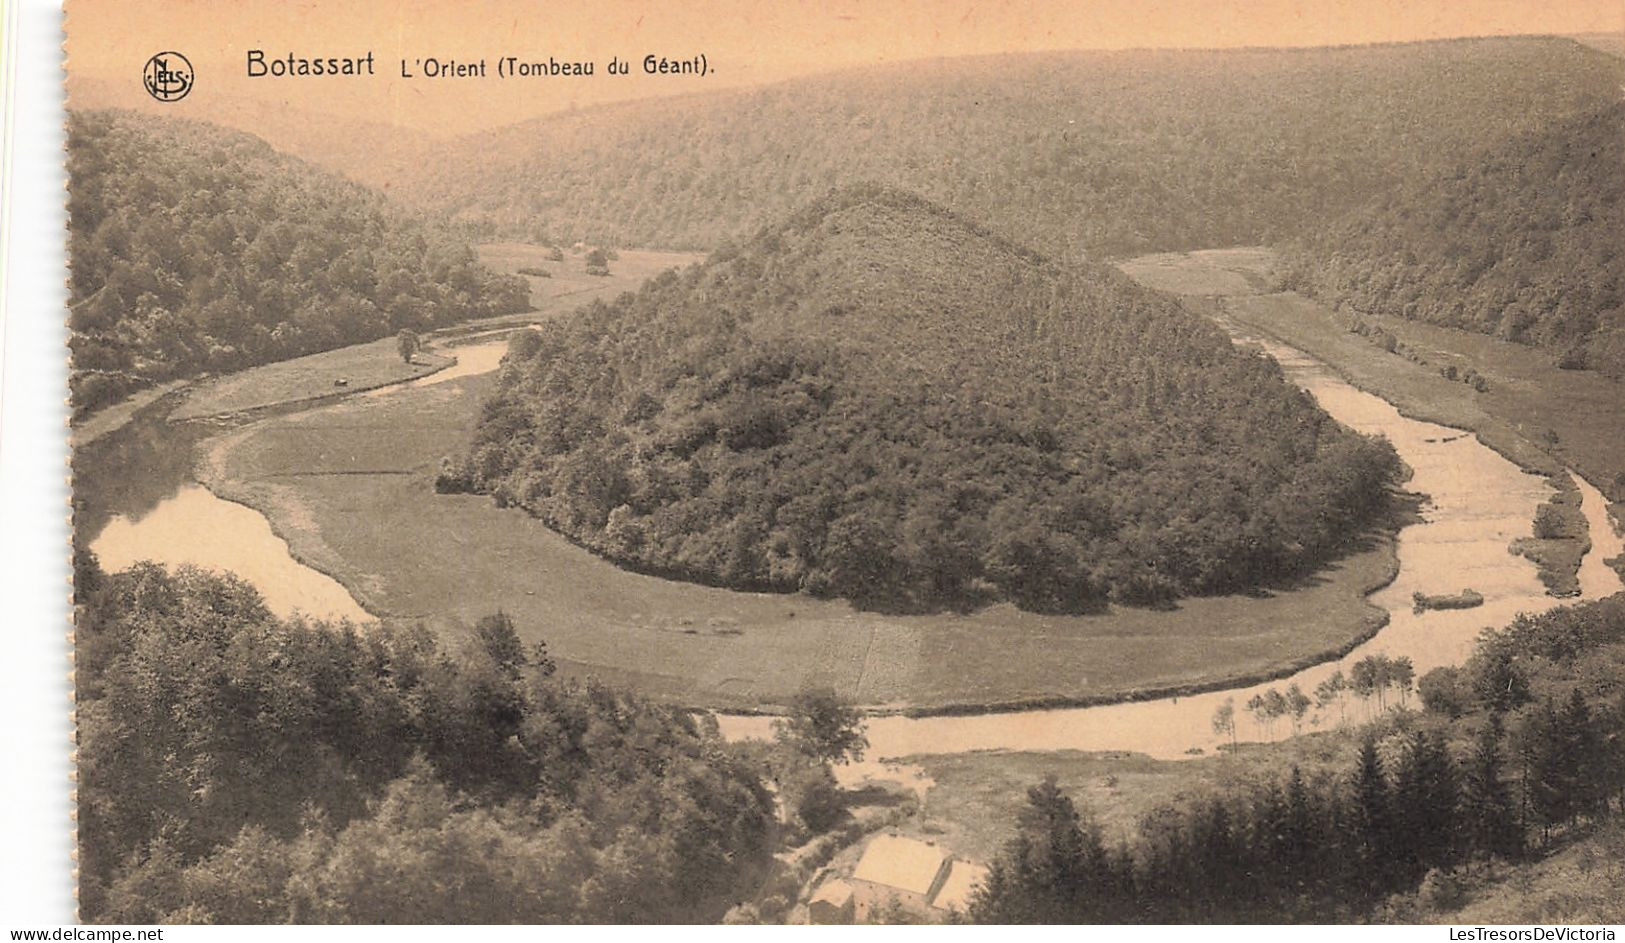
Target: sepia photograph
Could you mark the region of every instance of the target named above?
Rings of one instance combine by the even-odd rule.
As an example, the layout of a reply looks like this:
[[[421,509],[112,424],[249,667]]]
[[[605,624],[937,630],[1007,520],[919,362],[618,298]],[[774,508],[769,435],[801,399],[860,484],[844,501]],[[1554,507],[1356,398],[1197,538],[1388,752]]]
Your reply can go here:
[[[1625,12],[1616,0],[1312,0],[678,2],[68,0],[61,19],[66,307],[29,315],[65,321],[72,541],[38,539],[38,553],[71,558],[72,605],[28,632],[72,640],[72,817],[77,917],[84,924],[1071,924],[1620,925],[1625,913]]]

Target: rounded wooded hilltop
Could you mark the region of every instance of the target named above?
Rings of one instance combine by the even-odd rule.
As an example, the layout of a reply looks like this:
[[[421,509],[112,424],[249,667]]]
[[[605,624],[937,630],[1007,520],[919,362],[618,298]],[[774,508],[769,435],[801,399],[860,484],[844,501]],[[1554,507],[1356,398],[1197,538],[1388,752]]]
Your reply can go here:
[[[684,273],[668,272],[610,305],[598,304],[515,339],[469,452],[448,460],[436,487],[493,493],[602,555],[635,569],[736,588],[843,596],[862,606],[900,611],[972,608],[1001,598],[1038,612],[1087,612],[1109,601],[1160,604],[1182,595],[1246,590],[1312,568],[1331,557],[1382,505],[1397,463],[1388,444],[1358,436],[1333,422],[1265,356],[1235,348],[1215,326],[1102,266],[1061,267],[911,194],[875,187],[843,189]]]

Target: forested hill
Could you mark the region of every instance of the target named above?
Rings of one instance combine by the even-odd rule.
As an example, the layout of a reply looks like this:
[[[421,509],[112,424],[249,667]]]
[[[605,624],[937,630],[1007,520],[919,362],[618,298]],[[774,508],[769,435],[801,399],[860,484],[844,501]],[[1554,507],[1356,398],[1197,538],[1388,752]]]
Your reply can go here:
[[[368,121],[321,111],[317,101],[290,101],[285,94],[264,96],[235,93],[223,96],[191,96],[181,108],[186,118],[252,134],[278,151],[388,194],[409,169],[418,166],[440,138],[382,120]],[[124,80],[73,73],[64,82],[71,109],[78,111],[117,109],[170,119],[177,117],[176,105],[155,100],[145,90]]]
[[[544,644],[522,645],[511,620],[500,614],[480,619],[466,645],[447,644],[416,624],[335,625],[274,618],[254,589],[232,575],[144,563],[107,575],[85,554],[75,559],[78,897],[84,919],[104,923],[711,923],[763,882],[776,835],[767,764],[727,743],[697,717],[599,684],[559,679]],[[784,776],[778,793],[792,808],[813,790]]]
[[[92,408],[147,383],[203,371],[232,369],[371,339],[405,328],[425,329],[455,321],[523,309],[528,302],[522,284],[482,268],[468,245],[401,212],[367,189],[279,154],[259,139],[202,123],[109,111],[71,114],[68,135],[71,325],[76,409]]]
[[[1235,349],[1217,328],[1103,266],[1063,269],[912,195],[874,186],[842,190],[681,274],[672,271],[610,305],[598,304],[515,339],[468,455],[447,460],[438,488],[492,492],[500,503],[521,505],[573,539],[632,568],[721,585],[838,595],[877,608],[919,611],[1006,599],[1033,610],[1079,612],[1116,600],[1141,603],[1256,586],[1270,574],[1301,572],[1337,552],[1380,507],[1396,461],[1386,443],[1361,438],[1332,422],[1265,357]]]
[[[1329,303],[1342,303],[1357,311],[1391,314],[1489,334],[1550,349],[1565,367],[1594,369],[1625,377],[1625,172],[1625,105],[1617,102],[1575,118],[1546,132],[1521,137],[1486,155],[1461,161],[1440,175],[1381,193],[1369,206],[1305,235],[1290,255],[1287,272],[1290,284]]]
[[[1323,49],[1082,52],[968,58],[901,64],[806,78],[758,89],[610,106],[554,116],[454,141],[401,195],[510,238],[710,249],[751,232],[834,187],[870,180],[910,189],[1058,259],[1268,242],[1296,233],[1455,156],[1617,98],[1625,64],[1566,38],[1508,38]]]

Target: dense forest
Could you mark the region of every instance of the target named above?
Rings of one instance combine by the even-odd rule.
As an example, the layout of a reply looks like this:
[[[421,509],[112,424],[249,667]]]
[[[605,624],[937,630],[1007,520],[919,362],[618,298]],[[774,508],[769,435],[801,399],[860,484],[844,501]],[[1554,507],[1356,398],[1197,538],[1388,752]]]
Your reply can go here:
[[[799,79],[768,87],[584,109],[457,139],[397,191],[405,199],[449,212],[486,234],[529,241],[710,249],[747,235],[831,189],[868,180],[908,188],[1057,259],[1271,242],[1314,226],[1403,180],[1420,179],[1462,154],[1617,99],[1625,64],[1564,38],[1508,38],[1297,50],[1150,50],[991,56],[906,63]]]
[[[1425,708],[1420,714],[1403,710],[1365,728],[1345,768],[1308,774],[1296,767],[1272,780],[1184,798],[1144,816],[1133,839],[1108,846],[1091,816],[1048,781],[1033,788],[1008,843],[970,909],[971,919],[988,922],[1348,922],[1375,919],[1433,922],[1460,904],[1472,873],[1492,860],[1522,862],[1625,813],[1625,699],[1616,680],[1625,661],[1625,594],[1519,619],[1502,630],[1487,629],[1465,666],[1431,671],[1418,685]]]
[[[107,576],[83,553],[76,568],[79,891],[82,920],[105,923],[526,923],[715,921],[754,886],[776,840],[773,802],[760,767],[690,715],[597,684],[560,681],[543,645],[525,650],[506,616],[487,616],[461,649],[412,625],[329,625],[276,619],[252,588],[232,576],[143,564]]]
[[[1616,102],[1458,162],[1435,177],[1408,181],[1380,193],[1368,207],[1304,234],[1288,255],[1287,286],[1355,311],[1394,315],[1488,334],[1550,349],[1564,367],[1593,369],[1625,377],[1625,187],[1625,106]]]
[[[479,265],[468,245],[391,207],[370,191],[277,153],[259,139],[205,124],[118,112],[72,113],[68,141],[73,391],[75,409],[90,409],[156,381],[207,371],[229,370],[372,339],[406,328],[422,330],[461,320],[524,309],[529,302],[522,281],[494,274]]]
[[[1340,428],[1264,356],[1235,349],[1221,330],[1104,266],[1059,267],[914,196],[877,186],[842,190],[683,273],[667,272],[637,292],[518,335],[467,454],[447,459],[439,490],[490,492],[612,560],[664,575],[737,587],[837,595],[874,608],[920,611],[1006,600],[1037,611],[1088,612],[1110,600],[1157,604],[1181,595],[1239,590],[1303,572],[1344,548],[1382,508],[1397,462],[1390,447]]]

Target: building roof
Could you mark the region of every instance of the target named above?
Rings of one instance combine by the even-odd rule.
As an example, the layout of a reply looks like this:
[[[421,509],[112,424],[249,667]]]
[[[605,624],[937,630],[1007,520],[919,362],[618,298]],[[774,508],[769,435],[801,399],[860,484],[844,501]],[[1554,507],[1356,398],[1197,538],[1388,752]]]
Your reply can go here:
[[[932,903],[936,908],[966,910],[972,890],[986,878],[988,871],[986,867],[965,861],[955,860],[951,862],[951,869]]]
[[[887,886],[929,897],[941,873],[948,863],[948,858],[942,850],[934,845],[895,835],[880,835],[870,841],[852,875],[854,879]]]
[[[834,878],[823,883],[808,903],[826,903],[838,907],[843,907],[853,896],[853,887],[847,882],[838,878]]]

